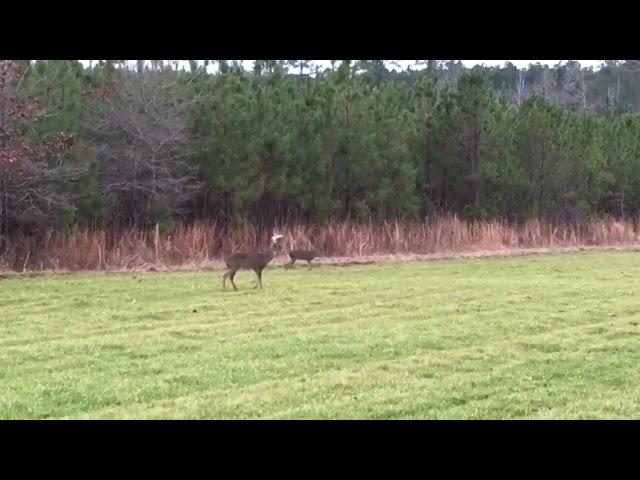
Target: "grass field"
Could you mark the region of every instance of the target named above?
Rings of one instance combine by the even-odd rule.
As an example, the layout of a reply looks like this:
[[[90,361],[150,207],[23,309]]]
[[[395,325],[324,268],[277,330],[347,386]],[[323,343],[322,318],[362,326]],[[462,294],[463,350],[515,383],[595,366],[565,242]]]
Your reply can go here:
[[[433,418],[437,419],[574,418],[640,418],[640,253],[591,252],[574,254],[344,267],[322,267],[309,271],[301,266],[294,270],[268,269],[263,276],[264,290],[254,290],[254,273],[242,272],[235,277],[239,292],[221,291],[221,272],[42,276],[33,278],[5,278],[0,283],[0,418]]]

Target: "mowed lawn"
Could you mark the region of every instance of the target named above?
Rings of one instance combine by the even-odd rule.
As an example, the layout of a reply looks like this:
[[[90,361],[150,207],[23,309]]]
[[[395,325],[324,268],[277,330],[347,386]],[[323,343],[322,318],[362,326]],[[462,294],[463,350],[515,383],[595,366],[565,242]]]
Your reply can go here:
[[[255,275],[242,271],[235,277],[239,292],[222,291],[221,272],[70,275],[4,279],[0,281],[0,418],[206,419],[211,418],[384,419],[640,418],[640,252],[592,252],[571,254],[341,267],[322,266],[313,270],[270,268],[263,275],[264,290],[254,290]]]

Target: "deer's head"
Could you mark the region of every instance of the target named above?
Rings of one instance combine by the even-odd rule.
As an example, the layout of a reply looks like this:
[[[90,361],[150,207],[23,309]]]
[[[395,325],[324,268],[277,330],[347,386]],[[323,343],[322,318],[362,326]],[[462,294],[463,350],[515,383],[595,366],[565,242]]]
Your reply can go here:
[[[283,236],[284,235],[278,234],[277,233],[272,236],[271,241],[271,248],[275,255],[283,251],[283,248],[279,241]]]

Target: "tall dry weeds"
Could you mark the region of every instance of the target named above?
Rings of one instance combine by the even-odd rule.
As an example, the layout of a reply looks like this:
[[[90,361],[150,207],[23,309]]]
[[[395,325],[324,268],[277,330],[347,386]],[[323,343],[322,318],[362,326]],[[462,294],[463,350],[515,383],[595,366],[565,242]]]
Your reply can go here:
[[[632,245],[638,240],[638,225],[633,221],[599,220],[580,225],[557,225],[533,219],[521,225],[512,225],[502,221],[466,222],[454,216],[435,219],[424,223],[407,224],[398,222],[368,223],[340,222],[322,226],[280,225],[275,228],[284,235],[283,241],[286,248],[316,248],[326,257],[363,257],[383,254],[456,254],[481,250],[491,251],[508,249]],[[156,229],[149,231],[131,230],[118,233],[106,230],[85,229],[69,235],[51,232],[41,239],[25,238],[15,239],[0,257],[0,269],[18,271],[63,270],[133,270],[143,268],[208,267],[220,265],[224,255],[237,250],[265,247],[272,232],[261,232],[250,225],[231,229],[212,224],[202,223],[175,228],[170,234],[162,234]]]

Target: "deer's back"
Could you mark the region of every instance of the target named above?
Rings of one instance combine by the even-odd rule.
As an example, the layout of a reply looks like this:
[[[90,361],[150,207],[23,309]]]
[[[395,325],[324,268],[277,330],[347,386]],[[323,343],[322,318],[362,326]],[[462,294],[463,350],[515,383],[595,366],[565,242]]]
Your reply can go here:
[[[317,254],[315,250],[291,250],[289,253],[290,258],[310,261],[316,258]]]
[[[228,268],[239,269],[248,269],[263,268],[266,266],[266,262],[264,254],[255,252],[236,252],[225,257],[224,261]]]

